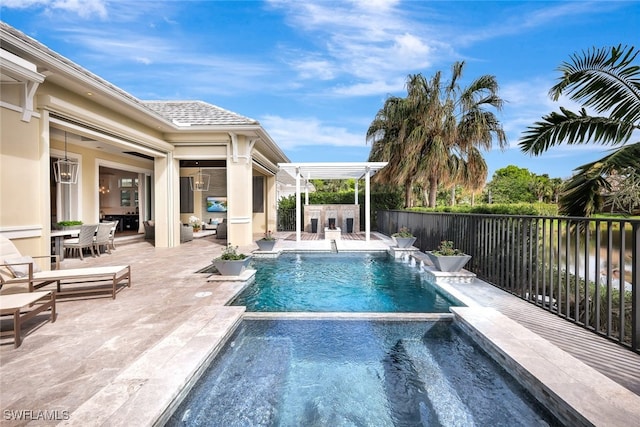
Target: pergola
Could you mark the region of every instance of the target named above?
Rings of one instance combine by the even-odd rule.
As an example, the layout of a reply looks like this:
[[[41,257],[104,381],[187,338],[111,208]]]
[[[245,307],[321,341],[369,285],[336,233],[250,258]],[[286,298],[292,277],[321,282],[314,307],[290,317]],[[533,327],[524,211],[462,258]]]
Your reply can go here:
[[[365,178],[365,240],[370,241],[371,220],[370,207],[370,179],[374,174],[387,165],[387,162],[324,162],[322,163],[278,163],[280,170],[284,171],[295,180],[296,192],[296,241],[301,241],[301,181],[307,181],[313,179],[323,179],[327,180],[336,179],[355,179],[356,181],[354,205],[358,203],[358,183],[360,179]],[[305,190],[305,204],[308,204],[308,191]]]

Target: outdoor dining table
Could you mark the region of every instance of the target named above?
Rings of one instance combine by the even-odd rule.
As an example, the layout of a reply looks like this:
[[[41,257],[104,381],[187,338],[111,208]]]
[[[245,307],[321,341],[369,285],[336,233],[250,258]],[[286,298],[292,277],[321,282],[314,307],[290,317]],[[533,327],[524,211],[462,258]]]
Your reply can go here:
[[[64,258],[64,250],[63,245],[65,237],[78,237],[80,230],[78,229],[71,229],[69,230],[58,230],[52,231],[50,235],[54,242],[54,254],[58,256],[61,262]]]

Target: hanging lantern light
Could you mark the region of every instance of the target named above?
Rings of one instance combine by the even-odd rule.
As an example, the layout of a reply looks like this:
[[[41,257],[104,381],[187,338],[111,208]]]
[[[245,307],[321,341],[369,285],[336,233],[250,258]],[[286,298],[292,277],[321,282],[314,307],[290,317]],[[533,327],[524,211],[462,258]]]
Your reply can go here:
[[[67,154],[67,133],[65,130],[65,150],[64,159],[58,159],[53,165],[55,181],[61,184],[76,184],[77,182],[79,166],[78,162],[68,159]]]
[[[202,173],[201,168],[200,167],[197,174],[191,176],[190,182],[192,191],[208,191],[209,187],[210,176]]]

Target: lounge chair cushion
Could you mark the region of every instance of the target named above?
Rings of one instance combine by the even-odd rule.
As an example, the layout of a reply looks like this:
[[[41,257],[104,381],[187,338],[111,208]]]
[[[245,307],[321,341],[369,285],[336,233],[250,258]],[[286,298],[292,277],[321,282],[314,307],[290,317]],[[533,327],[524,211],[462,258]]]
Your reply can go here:
[[[36,264],[31,256],[21,256],[19,257],[15,257],[5,258],[4,262],[15,278],[26,277],[29,273],[29,263],[33,264],[33,272],[36,273],[42,271],[38,265]]]

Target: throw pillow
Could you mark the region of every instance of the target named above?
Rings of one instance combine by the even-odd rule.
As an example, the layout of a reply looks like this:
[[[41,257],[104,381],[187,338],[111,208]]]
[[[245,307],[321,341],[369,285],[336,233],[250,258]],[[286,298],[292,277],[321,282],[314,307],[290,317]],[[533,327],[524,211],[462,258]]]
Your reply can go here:
[[[33,263],[33,273],[40,272],[41,270],[37,264],[36,264],[31,256],[23,256],[19,257],[15,257],[7,258],[4,261],[8,268],[16,278],[27,277],[29,270],[29,263]]]

